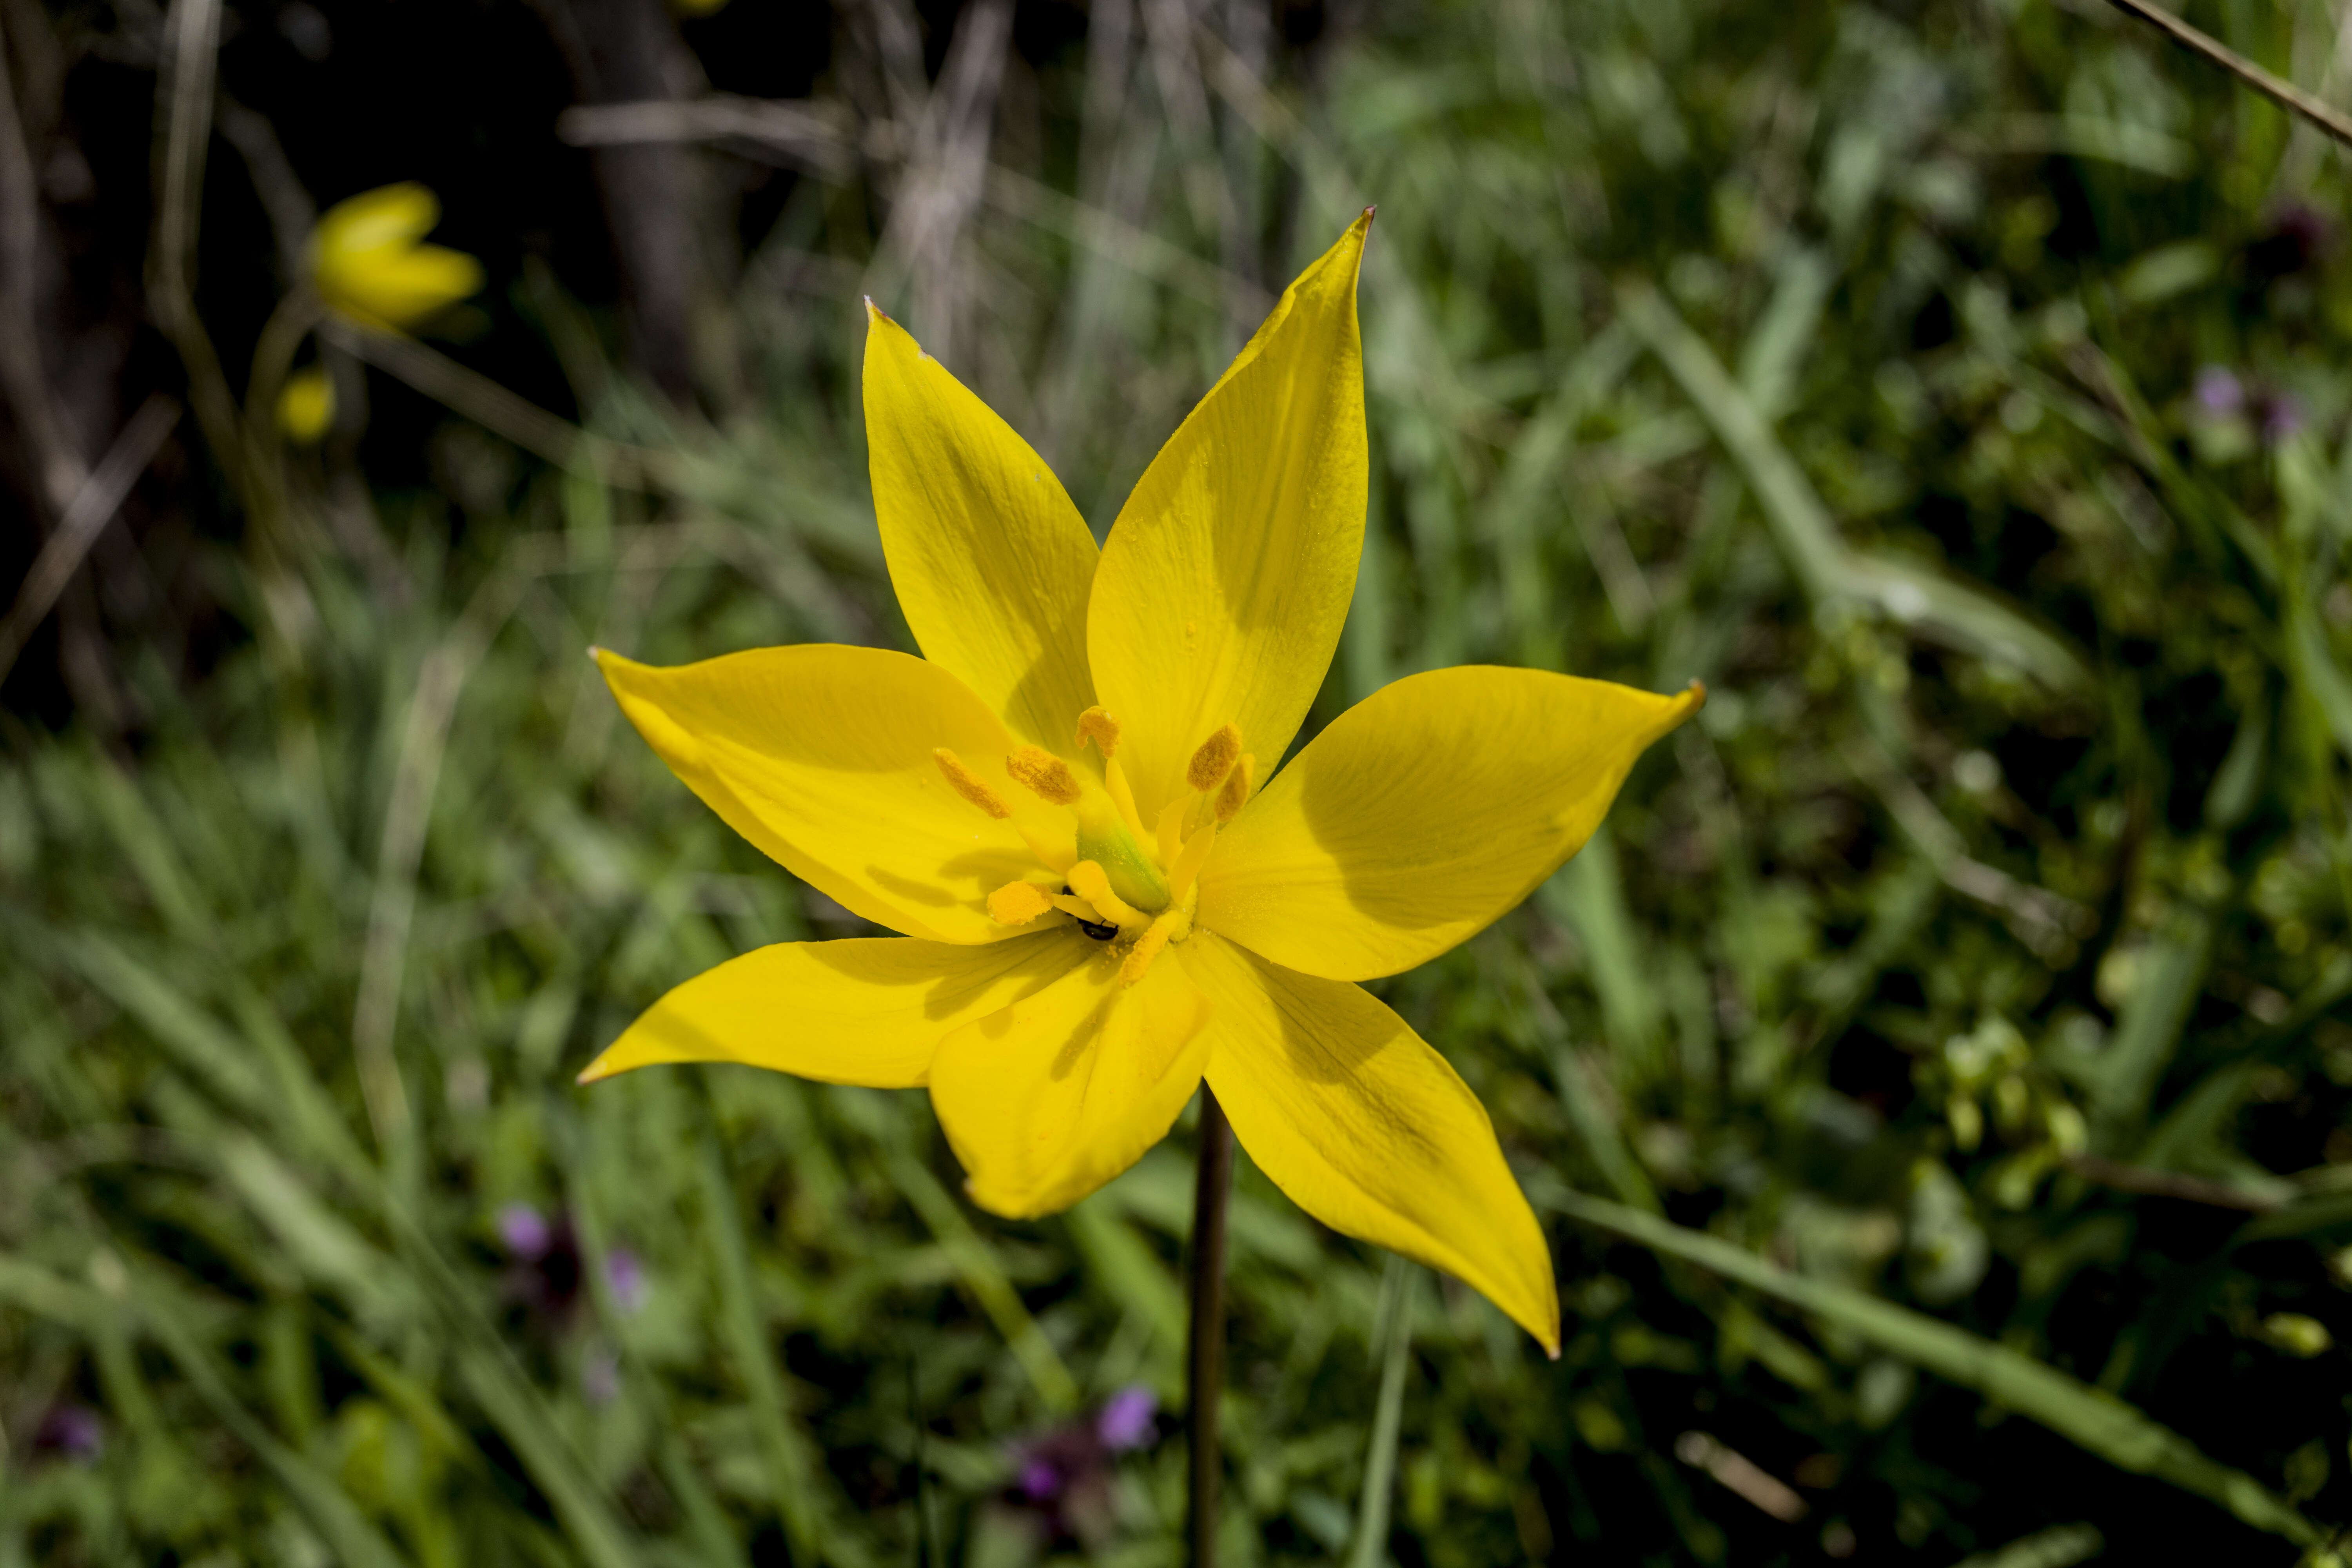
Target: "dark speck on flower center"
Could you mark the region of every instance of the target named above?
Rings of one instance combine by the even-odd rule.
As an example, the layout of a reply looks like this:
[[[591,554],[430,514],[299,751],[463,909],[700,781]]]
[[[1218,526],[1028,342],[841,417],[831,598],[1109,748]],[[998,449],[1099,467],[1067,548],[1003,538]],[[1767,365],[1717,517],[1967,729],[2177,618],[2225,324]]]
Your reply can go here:
[[[1080,920],[1076,922],[1087,936],[1099,942],[1109,942],[1118,934],[1118,928],[1114,924],[1097,923]],[[1072,889],[1065,884],[1060,890],[1064,896],[1072,896]]]

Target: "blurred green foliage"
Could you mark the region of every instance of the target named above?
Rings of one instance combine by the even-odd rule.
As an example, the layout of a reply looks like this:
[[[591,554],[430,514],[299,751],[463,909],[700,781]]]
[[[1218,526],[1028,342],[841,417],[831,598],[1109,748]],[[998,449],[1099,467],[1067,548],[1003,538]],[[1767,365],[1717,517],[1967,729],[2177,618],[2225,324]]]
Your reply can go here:
[[[431,437],[429,484],[353,491],[350,444],[287,459],[291,516],[317,522],[289,572],[211,562],[247,624],[281,626],[190,685],[159,658],[125,662],[153,723],[135,746],[18,728],[0,772],[0,1563],[1024,1563],[1048,1549],[1136,1565],[1177,1561],[1183,1467],[1174,1442],[1119,1461],[1104,1510],[1054,1545],[1016,1489],[1017,1447],[1137,1383],[1180,1405],[1187,1133],[1066,1217],[1011,1226],[971,1209],[922,1098],[821,1088],[742,1069],[654,1069],[583,1091],[570,1076],[662,989],[755,943],[852,933],[858,923],[737,841],[618,722],[584,647],[672,662],[788,639],[903,641],[867,510],[854,378],[863,285],[1042,448],[1097,527],[1293,267],[1378,199],[1362,302],[1374,451],[1373,525],[1348,637],[1314,723],[1401,672],[1470,660],[1525,663],[1714,695],[1633,777],[1604,836],[1495,930],[1382,990],[1479,1090],[1556,1241],[1570,1342],[1557,1364],[1453,1282],[1400,1271],[1310,1224],[1244,1164],[1234,1224],[1229,1561],[1338,1559],[1368,1511],[1388,1524],[1352,1561],[1631,1563],[2326,1561],[2352,1504],[2352,381],[2341,153],[2102,9],[2028,0],[1740,6],[1710,0],[1520,1],[1368,10],[1301,71],[1277,70],[1244,15],[1096,3],[1088,33],[1006,89],[987,170],[814,156],[711,332],[734,378],[720,417],[677,416],[609,371],[604,328],[538,277],[507,279],[599,439],[653,453],[634,489],[542,462],[460,417]],[[2325,7],[2195,6],[2232,45],[2324,90],[2346,87]],[[495,425],[499,409],[427,365],[428,386]]]

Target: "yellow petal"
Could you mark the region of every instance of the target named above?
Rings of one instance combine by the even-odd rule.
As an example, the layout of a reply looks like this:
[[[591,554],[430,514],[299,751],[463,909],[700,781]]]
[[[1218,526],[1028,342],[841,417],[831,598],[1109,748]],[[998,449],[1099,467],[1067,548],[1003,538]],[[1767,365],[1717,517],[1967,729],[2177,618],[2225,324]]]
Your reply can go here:
[[[1665,698],[1619,685],[1527,669],[1459,666],[1396,680],[1340,716],[1277,774],[1223,832],[1201,880],[1200,923],[1279,963],[1325,978],[1361,980],[1402,971],[1448,950],[1507,911],[1580,847],[1600,822],[1635,758],[1700,705],[1701,689]]]
[[[479,263],[467,254],[436,246],[415,247],[358,253],[322,262],[314,269],[314,282],[324,302],[369,326],[405,331],[480,289],[484,277]]]
[[[886,558],[901,608],[924,654],[960,676],[1020,739],[1059,750],[1068,747],[1073,723],[1095,701],[1086,656],[1085,620],[1097,554],[1092,535],[1055,477],[1020,437],[869,301],[864,388],[872,487]]]
[[[1187,759],[1224,723],[1237,723],[1243,741],[1260,756],[1281,756],[1321,684],[1348,610],[1361,548],[1368,478],[1361,360],[1354,298],[1369,215],[1295,281],[1241,354],[1156,457],[1123,509],[1104,549],[1088,610],[1087,638],[1096,691],[1125,726],[1120,758],[1147,820],[1181,788]]]
[[[1211,933],[1197,932],[1170,954],[1208,995],[1214,1011],[1207,1079],[1243,1147],[1260,1169],[1307,1212],[1334,1228],[1452,1274],[1486,1296],[1556,1356],[1559,1342],[1559,1305],[1545,1236],[1504,1160],[1485,1109],[1447,1062],[1393,1012],[1356,985],[1301,975],[1259,959]]]
[[[437,224],[441,213],[436,195],[425,185],[411,180],[374,188],[335,203],[319,216],[310,242],[315,255],[322,258],[408,244],[422,238]]]
[[[740,1062],[825,1081],[880,1088],[917,1087],[924,1083],[939,1040],[971,1019],[994,1012],[1088,958],[1095,944],[1081,936],[1045,934],[978,948],[888,937],[775,944],[741,955],[670,990],[579,1076],[583,1084],[647,1065],[697,1061]]]
[[[1073,932],[1055,938],[1093,951],[1051,984],[942,1039],[931,1064],[929,1087],[938,1117],[967,1173],[972,1201],[1007,1217],[1030,1217],[1068,1207],[1126,1169],[1163,1136],[1199,1084],[1209,1045],[1202,1030],[1210,1007],[1172,964],[1159,963],[1132,989],[1118,984],[1120,963],[1108,945]]]
[[[1019,826],[1067,838],[1066,816],[1013,787],[1002,764],[1011,744],[998,719],[951,674],[920,658],[884,650],[829,644],[751,650],[673,668],[648,667],[601,649],[596,657],[624,711],[663,760],[735,830],[794,873],[856,913],[913,937],[961,943],[994,942],[1015,934],[988,917],[987,893],[1038,869]],[[958,752],[968,771],[1011,808],[1008,819],[995,819],[960,795],[933,754],[940,747]]]

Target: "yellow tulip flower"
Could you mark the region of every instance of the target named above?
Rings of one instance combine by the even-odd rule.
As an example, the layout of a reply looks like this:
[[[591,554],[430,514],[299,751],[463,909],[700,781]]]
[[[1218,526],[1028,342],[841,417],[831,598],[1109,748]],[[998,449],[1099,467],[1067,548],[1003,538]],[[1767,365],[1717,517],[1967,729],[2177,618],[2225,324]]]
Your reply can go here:
[[[1100,551],[1061,486],[1029,446],[870,304],[864,392],[877,522],[898,598],[926,657],[841,645],[762,648],[667,669],[597,653],[621,708],[670,767],[729,824],[803,880],[900,937],[773,944],[671,990],[581,1075],[583,1082],[655,1062],[737,1060],[835,1083],[927,1089],[978,1205],[1013,1218],[1062,1210],[1126,1169],[1166,1132],[1205,1078],[1255,1163],[1312,1215],[1471,1283],[1557,1354],[1559,1314],[1548,1247],[1479,1102],[1441,1055],[1358,984],[1432,960],[1510,910],[1587,840],[1639,752],[1697,708],[1701,690],[1669,697],[1531,669],[1460,667],[1401,679],[1353,707],[1275,773],[1325,676],[1350,603],[1366,517],[1368,462],[1355,294],[1370,214],[1306,272],[1145,472]]]
[[[432,192],[419,183],[404,182],[356,195],[329,208],[320,218],[309,240],[308,258],[313,289],[330,309],[363,326],[384,331],[406,331],[479,289],[484,280],[479,262],[468,254],[421,242],[439,220],[439,204]]]

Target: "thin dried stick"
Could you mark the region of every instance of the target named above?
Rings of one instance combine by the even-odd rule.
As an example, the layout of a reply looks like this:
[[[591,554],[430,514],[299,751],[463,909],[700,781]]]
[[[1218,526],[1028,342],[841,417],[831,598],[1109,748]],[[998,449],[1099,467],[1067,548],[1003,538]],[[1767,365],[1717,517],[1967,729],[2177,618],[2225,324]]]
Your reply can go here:
[[[32,564],[0,629],[0,680],[4,680],[31,634],[50,610],[87,553],[156,453],[182,413],[178,401],[160,393],[150,396],[130,421],[95,470],[87,476]]]
[[[2352,119],[2231,49],[2193,26],[2146,0],[2109,0],[2116,8],[2158,26],[2180,46],[2230,72],[2250,88],[2303,117],[2346,146],[2352,146]]]

